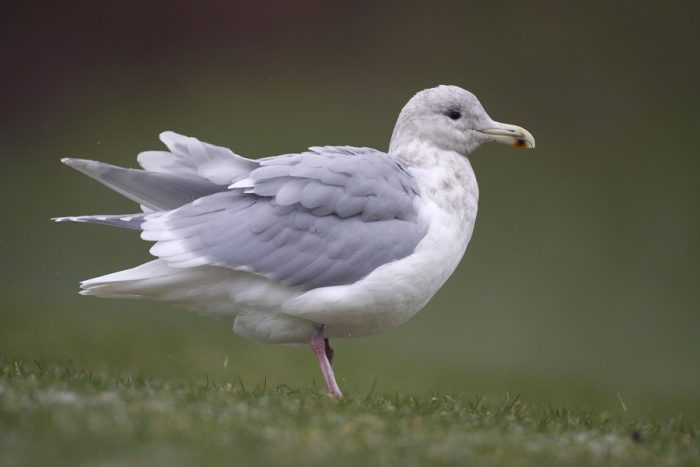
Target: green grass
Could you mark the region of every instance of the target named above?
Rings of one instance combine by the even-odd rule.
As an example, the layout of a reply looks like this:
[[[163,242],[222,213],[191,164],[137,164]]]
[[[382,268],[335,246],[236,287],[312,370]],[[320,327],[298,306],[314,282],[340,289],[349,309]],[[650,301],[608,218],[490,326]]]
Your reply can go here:
[[[319,387],[249,385],[240,379],[173,382],[168,379],[112,374],[108,370],[74,368],[6,358],[0,361],[0,465],[8,465],[312,465],[593,465],[698,465],[700,453],[697,426],[681,416],[666,420],[640,419],[581,408],[529,403],[513,395],[494,400],[471,394],[438,394],[415,396],[404,394],[352,393],[339,402],[328,399]]]

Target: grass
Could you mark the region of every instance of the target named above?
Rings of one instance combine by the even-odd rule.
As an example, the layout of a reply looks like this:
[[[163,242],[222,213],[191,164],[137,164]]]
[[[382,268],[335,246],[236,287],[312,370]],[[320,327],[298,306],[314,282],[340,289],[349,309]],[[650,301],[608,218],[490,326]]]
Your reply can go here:
[[[420,396],[401,394],[354,393],[339,402],[327,399],[320,387],[248,386],[243,380],[174,382],[164,378],[150,378],[127,374],[117,375],[99,369],[80,369],[12,359],[0,360],[0,465],[323,465],[592,465],[697,465],[700,461],[697,425],[681,416],[666,420],[639,419],[581,408],[530,403],[510,394],[496,401],[469,394],[436,394]]]

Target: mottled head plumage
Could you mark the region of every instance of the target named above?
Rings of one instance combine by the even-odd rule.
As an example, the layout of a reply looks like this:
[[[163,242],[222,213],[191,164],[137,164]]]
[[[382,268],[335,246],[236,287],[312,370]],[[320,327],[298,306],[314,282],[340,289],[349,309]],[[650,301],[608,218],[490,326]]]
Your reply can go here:
[[[442,85],[437,87],[424,90],[419,92],[405,105],[400,114],[393,134],[390,151],[397,150],[404,144],[409,144],[416,141],[433,145],[439,149],[453,151],[466,156],[487,139],[476,130],[492,126],[492,121],[475,95],[457,86]]]
[[[451,151],[466,156],[483,143],[491,141],[506,143],[518,147],[534,148],[534,139],[530,133],[518,126],[500,123],[492,120],[474,94],[457,86],[441,85],[417,93],[403,108],[396,123],[390,146],[390,153],[401,154],[413,145],[427,145],[445,151]]]

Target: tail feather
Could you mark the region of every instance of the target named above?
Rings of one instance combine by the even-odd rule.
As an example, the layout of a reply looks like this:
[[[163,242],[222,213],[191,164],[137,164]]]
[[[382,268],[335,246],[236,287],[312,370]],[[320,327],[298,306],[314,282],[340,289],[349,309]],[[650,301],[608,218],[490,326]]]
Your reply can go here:
[[[111,298],[140,298],[159,295],[151,290],[154,282],[165,280],[172,282],[172,278],[179,279],[177,275],[178,271],[171,268],[164,261],[157,259],[133,268],[82,281],[80,294],[85,295],[92,295]]]
[[[81,295],[94,296],[106,298],[144,299],[173,302],[202,313],[221,316],[226,315],[235,316],[236,312],[232,300],[232,294],[238,291],[237,287],[245,289],[251,280],[265,280],[259,277],[250,277],[241,287],[231,278],[237,272],[218,268],[204,268],[184,269],[171,267],[163,260],[157,259],[133,268],[86,280],[81,282]]]

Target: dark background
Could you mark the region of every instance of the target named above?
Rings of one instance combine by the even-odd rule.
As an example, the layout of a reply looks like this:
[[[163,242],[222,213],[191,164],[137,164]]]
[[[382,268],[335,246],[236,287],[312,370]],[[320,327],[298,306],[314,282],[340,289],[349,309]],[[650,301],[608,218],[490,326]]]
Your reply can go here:
[[[416,91],[439,84],[456,84],[475,92],[494,119],[525,126],[537,137],[536,151],[515,151],[500,145],[484,146],[471,157],[481,188],[480,211],[474,237],[461,266],[429,306],[408,324],[380,336],[336,343],[339,382],[351,392],[366,393],[377,379],[377,392],[520,394],[526,400],[564,402],[619,412],[621,398],[635,414],[700,415],[699,215],[698,90],[700,62],[696,2],[464,2],[426,3],[324,2],[122,2],[111,4],[82,2],[5,4],[1,21],[0,126],[0,194],[5,211],[0,232],[0,357],[176,379],[242,379],[252,384],[309,385],[320,379],[311,351],[257,344],[232,335],[230,321],[212,321],[161,304],[93,299],[77,296],[77,281],[136,265],[148,259],[147,246],[132,232],[82,225],[56,225],[47,220],[56,215],[133,212],[134,205],[58,163],[61,156],[78,156],[134,167],[138,151],[161,148],[156,135],[167,128],[255,157],[302,150],[310,145],[347,144],[386,149],[398,110]]]

